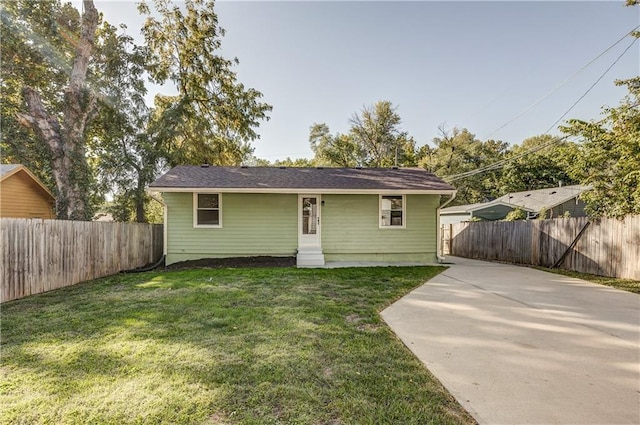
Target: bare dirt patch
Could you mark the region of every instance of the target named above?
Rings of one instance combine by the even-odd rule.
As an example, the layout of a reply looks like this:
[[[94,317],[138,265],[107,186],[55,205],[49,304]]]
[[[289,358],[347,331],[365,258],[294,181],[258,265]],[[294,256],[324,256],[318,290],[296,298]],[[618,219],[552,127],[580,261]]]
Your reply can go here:
[[[220,258],[208,258],[196,260],[185,261],[171,264],[164,269],[168,270],[182,270],[208,268],[234,268],[257,267],[295,267],[296,263],[295,257],[281,257],[259,256],[253,257],[242,257]]]

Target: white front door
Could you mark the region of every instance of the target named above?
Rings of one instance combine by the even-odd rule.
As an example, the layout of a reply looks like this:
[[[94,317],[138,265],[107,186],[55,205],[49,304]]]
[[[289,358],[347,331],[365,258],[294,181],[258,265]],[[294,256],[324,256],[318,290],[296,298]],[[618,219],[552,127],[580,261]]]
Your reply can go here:
[[[320,195],[299,195],[298,205],[299,203],[299,247],[320,248],[321,244],[321,202]]]

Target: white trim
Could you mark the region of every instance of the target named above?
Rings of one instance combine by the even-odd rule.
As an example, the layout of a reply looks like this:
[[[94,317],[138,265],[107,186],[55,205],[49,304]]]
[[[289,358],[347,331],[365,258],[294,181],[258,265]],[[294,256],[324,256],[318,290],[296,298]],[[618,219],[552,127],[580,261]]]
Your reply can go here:
[[[205,192],[193,192],[193,228],[222,228],[223,220],[222,195],[221,193]],[[197,220],[198,204],[198,194],[218,194],[218,204],[219,220],[219,224],[215,225],[209,224],[198,224]]]
[[[406,195],[404,194],[385,193],[383,194],[379,194],[379,205],[378,209],[379,221],[379,229],[406,229],[407,216],[407,212]],[[382,198],[385,196],[402,196],[402,226],[393,225],[385,226],[382,223]]]
[[[310,189],[300,188],[187,188],[165,187],[149,187],[148,190],[159,192],[184,192],[207,193],[267,193],[290,194],[298,194],[303,192],[309,195],[334,194],[377,194],[384,193],[387,195],[406,195],[411,194],[432,195],[452,195],[457,191],[453,190],[421,190],[417,189],[405,190],[363,189],[347,189],[325,188]]]

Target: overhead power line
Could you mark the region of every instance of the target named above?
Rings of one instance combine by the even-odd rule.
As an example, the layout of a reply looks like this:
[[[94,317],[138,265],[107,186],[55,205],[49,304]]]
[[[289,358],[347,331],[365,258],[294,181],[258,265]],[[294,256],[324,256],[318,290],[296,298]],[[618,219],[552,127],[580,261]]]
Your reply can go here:
[[[558,84],[549,91],[511,119],[495,130],[488,135],[487,139],[506,127],[528,112],[571,80],[607,53],[635,31],[640,28],[640,24],[626,33],[620,38],[581,68],[565,79],[565,80]]]
[[[619,61],[631,48],[635,43],[638,39],[634,38],[632,42],[629,45],[616,59],[598,78],[570,107],[563,115],[552,124],[550,128],[545,131],[545,134],[552,130],[583,98],[587,96],[587,95],[602,79]]]
[[[570,136],[564,136],[539,146],[537,146],[515,156],[469,171],[444,177],[444,180],[451,182],[489,171],[498,169],[503,167],[510,162],[514,161],[528,155],[552,146],[565,140]],[[596,80],[547,130],[542,135],[547,134],[591,91],[631,48],[638,39],[634,38],[632,42],[627,47],[601,75]],[[632,34],[640,25],[624,36],[623,39]],[[614,45],[618,44],[622,39],[617,41]],[[601,120],[596,123],[602,123],[605,120]],[[612,45],[607,51],[614,46]]]

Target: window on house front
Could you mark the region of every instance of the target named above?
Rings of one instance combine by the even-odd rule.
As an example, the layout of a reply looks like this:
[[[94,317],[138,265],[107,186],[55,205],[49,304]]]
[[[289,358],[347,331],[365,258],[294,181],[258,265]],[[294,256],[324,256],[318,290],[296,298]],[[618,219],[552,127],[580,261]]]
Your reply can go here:
[[[201,194],[194,194],[194,226],[217,227],[221,227],[221,217],[220,198],[220,194]]]
[[[405,227],[405,222],[404,210],[405,204],[405,199],[404,195],[381,195],[380,200],[380,227]]]

